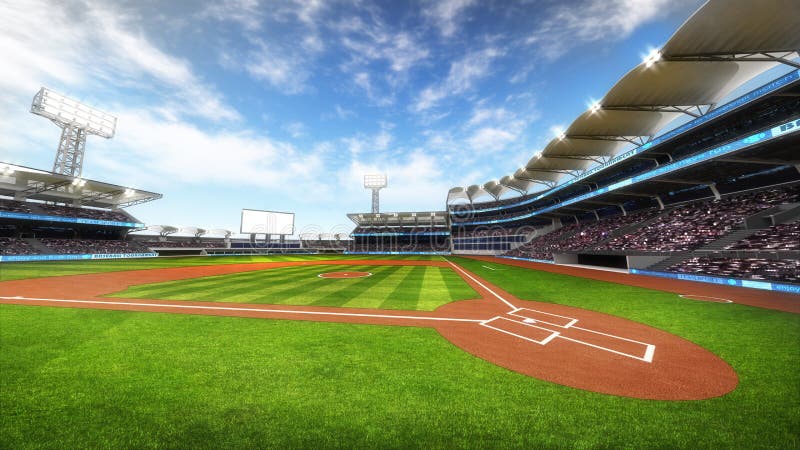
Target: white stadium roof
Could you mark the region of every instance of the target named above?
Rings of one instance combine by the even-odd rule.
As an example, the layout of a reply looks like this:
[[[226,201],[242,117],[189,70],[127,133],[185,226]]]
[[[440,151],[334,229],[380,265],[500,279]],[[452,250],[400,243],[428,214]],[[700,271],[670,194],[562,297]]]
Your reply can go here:
[[[676,119],[686,115],[697,117],[710,111],[726,96],[755,77],[780,64],[800,68],[796,60],[800,46],[800,0],[711,0],[698,9],[674,34],[664,46],[622,77],[597,104],[576,118],[561,136],[555,138],[523,167],[511,175],[479,185],[451,188],[448,194],[448,204],[461,198],[470,202],[485,196],[497,199],[506,192],[515,191],[524,194],[532,190],[552,188],[565,178],[578,175],[589,167],[607,160],[631,145],[639,146],[651,139]]]
[[[35,200],[103,208],[122,208],[155,200],[162,198],[162,194],[137,189],[113,184],[66,175],[0,162],[0,195],[14,198],[20,200]]]

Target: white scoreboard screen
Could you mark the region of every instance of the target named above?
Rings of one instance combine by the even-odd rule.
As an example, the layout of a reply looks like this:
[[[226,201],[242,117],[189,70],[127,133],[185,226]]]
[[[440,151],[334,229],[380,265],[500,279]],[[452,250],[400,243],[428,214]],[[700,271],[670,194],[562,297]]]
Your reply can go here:
[[[242,209],[240,233],[244,234],[261,234],[292,235],[294,232],[294,213],[288,213],[246,209]]]

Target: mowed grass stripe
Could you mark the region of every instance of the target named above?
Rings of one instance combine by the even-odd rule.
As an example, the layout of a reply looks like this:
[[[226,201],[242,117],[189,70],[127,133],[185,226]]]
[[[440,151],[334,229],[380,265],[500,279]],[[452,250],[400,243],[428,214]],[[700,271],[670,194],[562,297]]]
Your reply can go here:
[[[394,272],[388,277],[377,283],[372,283],[360,293],[357,294],[346,303],[341,306],[347,307],[360,307],[379,308],[381,304],[387,301],[395,290],[402,286],[409,276],[413,274],[415,267],[405,266]]]
[[[451,301],[475,298],[480,296],[468,286],[460,277],[457,273],[450,269],[430,268],[435,270],[425,271],[424,285],[426,286],[426,294],[418,303],[417,308],[424,310],[434,309],[440,305]]]
[[[408,310],[421,309],[426,308],[418,308],[418,303],[423,291],[423,284],[427,270],[438,270],[438,268],[426,267],[411,267],[401,282],[397,284],[381,303],[378,307],[382,309],[404,309]]]
[[[276,269],[256,272],[253,276],[237,282],[228,283],[224,276],[221,278],[222,284],[217,287],[206,289],[206,293],[200,294],[197,298],[201,300],[234,302],[239,303],[249,303],[254,302],[267,303],[271,299],[278,301],[281,297],[273,294],[282,287],[294,286],[298,278],[305,278],[316,277],[317,273],[314,267],[300,267],[298,268]]]
[[[305,304],[313,300],[317,290],[323,289],[327,286],[317,274],[325,272],[348,270],[367,270],[367,266],[304,266],[300,267],[273,269],[249,273],[245,276],[231,275],[223,275],[207,278],[213,278],[210,285],[207,279],[199,280],[186,280],[179,282],[181,290],[166,297],[158,297],[175,300],[191,300],[245,303],[274,304]],[[122,295],[130,295],[127,291]]]
[[[328,282],[331,287],[325,295],[313,301],[310,305],[321,306],[342,306],[360,294],[366,289],[382,282],[404,268],[404,266],[384,266],[386,267],[375,268],[371,271],[373,275],[369,277],[353,279],[324,279],[323,282]]]
[[[268,278],[273,282],[294,279],[296,273],[307,269],[307,267],[291,267],[286,268],[247,272],[235,274],[212,276],[133,286],[125,291],[125,297],[172,299],[181,300],[200,300],[204,298],[210,300],[221,291],[236,286],[255,284]],[[216,301],[224,301],[227,296],[223,295]],[[120,293],[113,293],[111,297],[118,297]],[[209,287],[216,287],[213,289],[205,289]]]
[[[135,286],[110,295],[119,298],[140,298],[268,304],[303,305],[410,310],[433,310],[449,301],[478,297],[450,268],[415,266],[317,265],[275,269],[206,277]],[[372,272],[373,276],[351,279],[322,279],[317,274],[338,271],[356,272]]]
[[[467,284],[455,270],[449,269],[439,271],[440,279],[444,284],[450,300],[475,299],[481,296]]]
[[[323,273],[343,271],[368,271],[369,266],[317,266],[313,276],[306,279],[296,279],[287,284],[286,288],[274,293],[274,297],[277,304],[306,305],[311,304],[321,296],[327,295],[332,291],[343,288],[343,284],[335,284],[336,279],[327,279],[318,277],[319,273]]]

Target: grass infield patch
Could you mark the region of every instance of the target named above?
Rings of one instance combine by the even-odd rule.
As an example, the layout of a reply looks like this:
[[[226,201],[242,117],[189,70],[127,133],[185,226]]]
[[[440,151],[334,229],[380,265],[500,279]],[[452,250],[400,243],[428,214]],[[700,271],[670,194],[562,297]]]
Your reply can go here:
[[[229,302],[240,303],[327,306],[408,310],[433,310],[442,305],[454,301],[479,297],[452,269],[427,266],[400,266],[320,265],[279,268],[133,286],[121,292],[113,293],[108,297]],[[331,279],[319,277],[320,272],[372,272],[370,277],[346,279]]]

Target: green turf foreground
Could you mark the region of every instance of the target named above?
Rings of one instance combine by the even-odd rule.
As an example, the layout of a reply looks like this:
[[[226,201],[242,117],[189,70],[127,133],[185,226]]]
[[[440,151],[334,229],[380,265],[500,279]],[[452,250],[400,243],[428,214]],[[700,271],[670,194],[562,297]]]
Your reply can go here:
[[[475,261],[456,260],[469,269],[521,297],[542,301],[558,302],[611,313],[643,322],[688,338],[720,355],[734,367],[741,381],[737,389],[723,397],[701,401],[673,402],[636,400],[586,392],[519,375],[469,355],[447,342],[432,329],[0,305],[0,448],[254,448],[677,448],[794,449],[800,447],[800,320],[797,315],[743,306],[689,301],[666,293],[498,265],[493,272]]]
[[[313,266],[290,267],[133,286],[123,291],[111,294],[112,297],[274,304],[415,310],[433,310],[448,302],[480,297],[452,269],[426,266],[402,266],[321,265]],[[356,271],[373,273],[368,277],[349,279],[334,279],[320,278],[318,274],[338,271]]]

